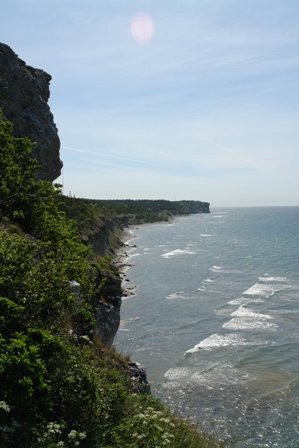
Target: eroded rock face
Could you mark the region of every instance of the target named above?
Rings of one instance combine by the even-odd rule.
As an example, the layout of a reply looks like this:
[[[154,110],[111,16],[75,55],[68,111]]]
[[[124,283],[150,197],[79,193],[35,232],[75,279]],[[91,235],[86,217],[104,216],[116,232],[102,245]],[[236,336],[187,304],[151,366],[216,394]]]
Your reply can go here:
[[[95,335],[100,336],[102,342],[105,346],[110,347],[112,346],[114,339],[119,327],[120,321],[120,317],[121,297],[116,297],[114,304],[102,302],[99,302],[97,307],[95,309],[96,320]]]
[[[150,392],[150,384],[147,379],[146,369],[138,363],[134,361],[130,361],[128,364],[128,370],[132,383],[134,392],[137,393],[144,393],[149,394]]]
[[[106,281],[100,292],[96,294],[92,300],[93,309],[96,322],[93,332],[93,337],[100,337],[101,341],[105,346],[110,348],[113,344],[114,338],[118,330],[120,322],[120,311],[122,299],[121,294],[122,293],[120,280],[109,273],[104,277],[99,272],[98,279],[98,286],[104,278]],[[70,287],[77,305],[81,306],[83,297],[81,293],[81,284],[73,280],[70,283]],[[85,338],[90,342],[89,336],[73,330],[71,330],[71,333],[77,342],[83,343]]]
[[[112,273],[110,272],[104,273],[99,273],[96,281],[98,286],[102,285],[98,294],[93,298],[92,302],[93,308],[94,306],[96,320],[95,335],[100,337],[103,344],[108,347],[112,346],[114,339],[119,327],[120,321],[120,311],[122,300],[122,294],[121,279]]]
[[[62,163],[59,156],[60,142],[57,129],[51,112],[48,104],[48,100],[50,95],[49,87],[51,76],[42,70],[33,68],[29,66],[16,55],[10,47],[4,44],[0,43],[0,107],[6,119],[14,124],[14,131],[13,133],[15,137],[27,137],[36,144],[33,155],[38,161],[41,166],[38,176],[39,179],[54,181],[61,173]]]

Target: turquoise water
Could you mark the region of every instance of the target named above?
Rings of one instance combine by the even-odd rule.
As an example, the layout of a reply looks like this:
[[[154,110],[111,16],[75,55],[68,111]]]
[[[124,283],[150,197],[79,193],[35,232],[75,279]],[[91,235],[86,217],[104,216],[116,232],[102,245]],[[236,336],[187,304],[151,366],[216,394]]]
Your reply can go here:
[[[194,215],[177,219],[172,223],[141,226],[133,232],[139,237],[132,242],[138,246],[128,253],[133,267],[126,273],[131,286],[136,286],[136,295],[123,301],[121,327],[115,342],[117,349],[146,366],[153,393],[172,407],[224,441],[226,447],[299,447],[299,358],[298,353],[299,331],[299,207],[270,207],[266,208],[237,208],[213,209],[211,214]]]

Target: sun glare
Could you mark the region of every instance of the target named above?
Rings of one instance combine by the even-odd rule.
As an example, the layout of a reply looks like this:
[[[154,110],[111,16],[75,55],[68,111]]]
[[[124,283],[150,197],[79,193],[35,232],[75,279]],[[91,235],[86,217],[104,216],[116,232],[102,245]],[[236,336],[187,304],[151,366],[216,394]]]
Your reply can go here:
[[[149,43],[152,39],[154,34],[154,23],[150,14],[145,12],[139,12],[131,19],[131,31],[133,39],[141,45]]]

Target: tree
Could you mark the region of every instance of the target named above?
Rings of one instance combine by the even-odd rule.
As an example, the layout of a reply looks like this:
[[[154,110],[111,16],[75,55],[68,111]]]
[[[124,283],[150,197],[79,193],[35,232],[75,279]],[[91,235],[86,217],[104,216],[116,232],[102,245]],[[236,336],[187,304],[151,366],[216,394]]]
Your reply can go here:
[[[36,185],[35,184],[35,179],[38,167],[37,161],[30,156],[35,145],[26,138],[17,138],[12,136],[13,125],[11,123],[4,121],[2,114],[0,110],[0,208],[2,216],[7,216],[16,220],[20,220],[24,219],[24,209],[26,205],[30,205],[30,197],[35,194]]]

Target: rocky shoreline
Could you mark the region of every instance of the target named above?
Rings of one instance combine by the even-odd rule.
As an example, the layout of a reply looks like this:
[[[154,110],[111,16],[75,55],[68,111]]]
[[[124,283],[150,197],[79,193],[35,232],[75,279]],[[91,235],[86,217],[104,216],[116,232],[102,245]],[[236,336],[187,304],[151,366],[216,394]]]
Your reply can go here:
[[[130,280],[127,277],[126,273],[133,265],[130,260],[130,256],[129,252],[136,248],[136,244],[130,244],[131,242],[138,238],[138,236],[134,234],[133,230],[130,228],[125,228],[122,233],[121,239],[123,246],[118,249],[113,260],[114,265],[116,266],[120,273],[122,284],[122,297],[125,298],[133,296],[135,293],[136,286],[129,285]]]
[[[129,243],[139,237],[129,228],[125,228],[122,233],[121,239],[123,246],[117,250],[113,262],[119,271],[121,276],[122,286],[122,299],[133,296],[135,293],[136,286],[129,286],[128,284],[130,280],[126,278],[126,272],[134,265],[129,261],[130,257],[129,252],[138,246]],[[143,393],[147,394],[150,393],[150,384],[147,378],[146,368],[134,360],[130,360],[127,366],[129,375],[132,383],[133,389],[135,393]]]

